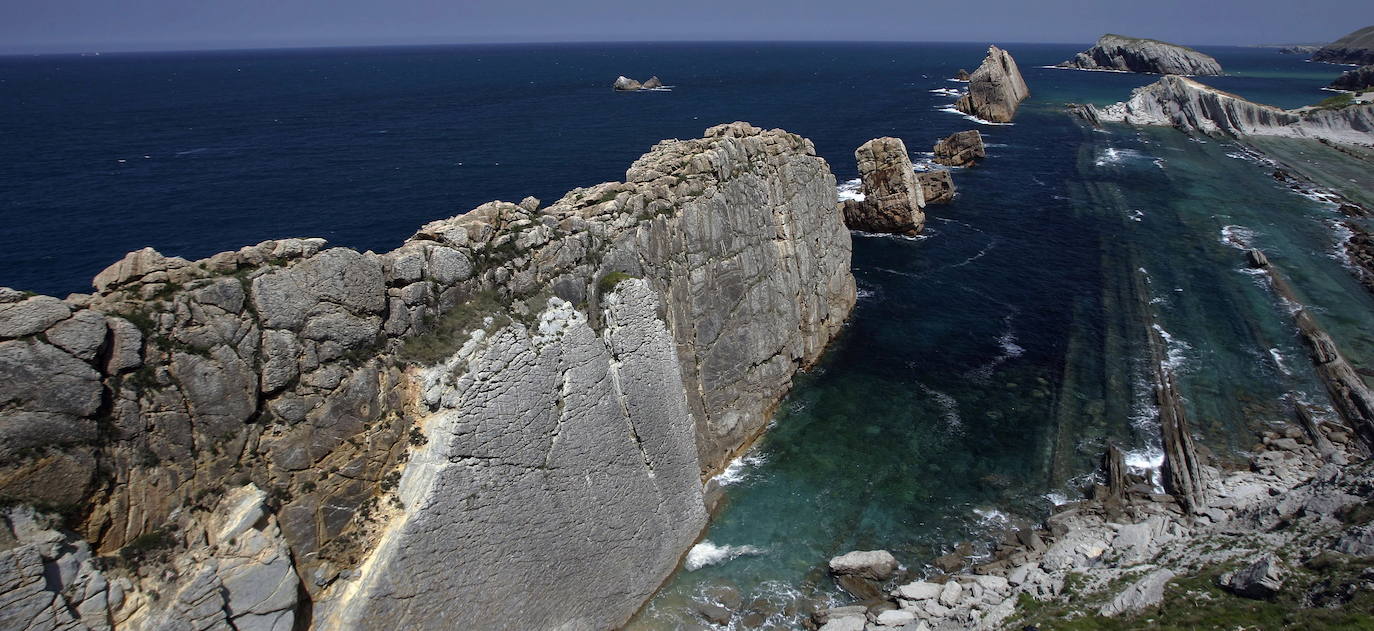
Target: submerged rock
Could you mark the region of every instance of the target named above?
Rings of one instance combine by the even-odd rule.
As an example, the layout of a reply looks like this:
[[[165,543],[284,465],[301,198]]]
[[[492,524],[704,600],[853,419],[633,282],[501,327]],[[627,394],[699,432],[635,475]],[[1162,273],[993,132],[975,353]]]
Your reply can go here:
[[[851,229],[871,232],[896,233],[913,235],[919,233],[925,223],[925,216],[921,209],[925,203],[921,187],[915,175],[906,147],[900,139],[886,137],[870,140],[855,151],[865,197],[862,202],[848,200],[842,207],[845,224]]]
[[[968,91],[954,106],[959,111],[989,122],[1004,123],[1012,121],[1019,104],[1029,97],[1030,92],[1012,56],[1007,52],[995,46],[990,46],[987,56],[980,66],[970,75]]]
[[[987,157],[981,133],[976,130],[968,130],[953,134],[937,142],[933,149],[935,163],[947,166],[964,167],[975,165],[977,160]]]
[[[1222,75],[1222,67],[1214,58],[1190,48],[1157,40],[1129,37],[1113,34],[1107,34],[1098,39],[1093,47],[1076,55],[1073,59],[1060,63],[1057,67],[1090,70],[1111,70],[1141,73],[1194,75]]]

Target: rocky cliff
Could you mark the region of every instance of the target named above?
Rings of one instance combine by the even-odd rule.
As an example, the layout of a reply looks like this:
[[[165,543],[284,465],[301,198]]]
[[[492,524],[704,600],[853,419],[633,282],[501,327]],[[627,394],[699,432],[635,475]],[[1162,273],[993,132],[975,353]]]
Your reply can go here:
[[[1187,78],[1176,76],[1167,76],[1155,83],[1135,90],[1128,101],[1101,108],[1086,106],[1087,117],[1107,122],[1122,122],[1138,125],[1162,125],[1205,134],[1262,135],[1318,138],[1338,142],[1369,144],[1374,141],[1374,105],[1354,105],[1338,109],[1309,108],[1289,110],[1254,103]]]
[[[1141,73],[1191,75],[1222,75],[1222,67],[1214,58],[1190,48],[1150,39],[1135,38],[1112,34],[1103,35],[1090,49],[1076,55],[1073,59],[1060,63],[1057,67],[1090,70],[1110,70]]]
[[[671,571],[706,521],[701,482],[758,433],[797,369],[817,359],[855,303],[849,236],[835,210],[835,178],[805,138],[736,123],[711,128],[702,139],[663,141],[629,168],[625,180],[574,190],[549,206],[492,202],[463,215],[426,225],[398,249],[381,255],[328,246],[319,238],[273,241],[195,261],[136,251],[95,278],[96,293],[60,299],[0,290],[0,493],[8,501],[65,517],[66,541],[11,511],[11,535],[0,537],[0,589],[6,602],[27,604],[4,628],[236,628],[598,629],[620,625]]]
[[[1374,26],[1369,26],[1351,33],[1317,50],[1312,57],[1312,61],[1362,65],[1374,64]]]
[[[1029,90],[1019,71],[1015,61],[1009,53],[995,46],[990,46],[987,56],[979,67],[970,75],[967,93],[957,101],[955,107],[959,111],[989,122],[1004,123],[1012,120],[1020,103],[1030,96]]]
[[[1366,65],[1359,68],[1345,72],[1332,83],[1329,87],[1336,90],[1355,91],[1367,91],[1374,87],[1374,65]]]

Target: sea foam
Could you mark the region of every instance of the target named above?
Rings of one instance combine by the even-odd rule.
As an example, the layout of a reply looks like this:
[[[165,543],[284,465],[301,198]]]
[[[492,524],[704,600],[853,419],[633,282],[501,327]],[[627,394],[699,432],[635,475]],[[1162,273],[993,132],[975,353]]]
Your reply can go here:
[[[688,571],[694,571],[707,566],[716,565],[730,561],[741,556],[756,556],[765,553],[762,549],[749,545],[732,546],[728,545],[717,545],[706,539],[691,548],[684,562],[684,568]]]

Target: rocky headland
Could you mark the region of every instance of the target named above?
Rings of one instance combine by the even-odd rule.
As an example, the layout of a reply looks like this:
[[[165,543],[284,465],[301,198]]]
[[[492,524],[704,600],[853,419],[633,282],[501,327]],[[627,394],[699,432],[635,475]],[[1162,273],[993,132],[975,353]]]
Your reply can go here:
[[[1310,59],[1314,61],[1358,65],[1367,65],[1374,64],[1374,26],[1369,26],[1351,33],[1317,50]]]
[[[1354,92],[1366,91],[1374,88],[1374,65],[1367,65],[1345,72],[1328,86],[1332,89]]]
[[[979,67],[969,76],[967,92],[956,102],[955,107],[958,111],[988,122],[999,123],[1011,122],[1021,102],[1028,98],[1030,93],[1013,57],[1007,52],[995,46],[990,46],[986,57]]]
[[[625,180],[576,189],[552,204],[495,202],[425,226],[397,249],[382,255],[329,246],[322,239],[283,239],[191,261],[141,249],[96,276],[94,293],[57,298],[0,289],[0,491],[6,505],[0,536],[0,629],[605,629],[621,625],[672,571],[707,521],[703,482],[759,434],[797,370],[817,360],[855,304],[850,236],[836,211],[835,179],[810,142],[794,134],[735,123],[711,128],[699,139],[662,141],[627,169]]]
[[[1087,70],[1107,70],[1142,73],[1188,75],[1223,75],[1222,66],[1212,57],[1190,48],[1157,40],[1129,37],[1113,34],[1102,35],[1091,48],[1076,55],[1073,59],[1060,63],[1057,67]]]
[[[1161,78],[1158,82],[1136,89],[1129,100],[1102,108],[1080,105],[1080,115],[1094,122],[1121,122],[1136,125],[1171,126],[1185,131],[1210,135],[1218,134],[1238,136],[1255,135],[1297,137],[1366,145],[1374,143],[1374,104],[1357,104],[1336,108],[1310,107],[1291,110],[1254,103],[1243,98],[1205,85],[1189,78],[1171,75]]]

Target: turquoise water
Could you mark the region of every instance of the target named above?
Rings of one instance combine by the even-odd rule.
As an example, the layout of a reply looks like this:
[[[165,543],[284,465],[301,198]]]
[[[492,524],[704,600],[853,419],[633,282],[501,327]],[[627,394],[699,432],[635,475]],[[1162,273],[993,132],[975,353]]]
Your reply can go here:
[[[1374,301],[1340,261],[1335,206],[1293,193],[1269,175],[1273,169],[1229,142],[1196,141],[1169,129],[1089,131],[1060,112],[1063,101],[1114,102],[1148,77],[1035,70],[1026,73],[1036,95],[1010,127],[982,127],[992,154],[982,166],[954,173],[961,197],[951,206],[928,208],[931,230],[922,240],[855,236],[855,266],[861,297],[851,324],[820,366],[800,378],[769,432],[728,476],[724,503],[687,563],[638,618],[632,629],[696,628],[690,605],[727,585],[775,624],[796,624],[788,604],[803,600],[849,602],[823,571],[829,557],[856,549],[890,549],[914,576],[931,572],[930,561],[966,541],[980,548],[1006,528],[1039,522],[1055,503],[1079,497],[1109,440],[1124,447],[1133,466],[1158,466],[1159,455],[1145,323],[1159,325],[1197,435],[1219,463],[1239,462],[1262,429],[1291,420],[1291,395],[1325,409],[1327,402],[1287,313],[1260,277],[1245,269],[1243,247],[1261,247],[1281,267],[1358,366],[1374,359],[1367,323]],[[1256,99],[1292,106],[1321,98],[1311,84],[1325,67],[1308,65],[1274,73],[1258,69],[1208,82]],[[738,615],[730,628],[746,628]]]

